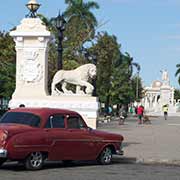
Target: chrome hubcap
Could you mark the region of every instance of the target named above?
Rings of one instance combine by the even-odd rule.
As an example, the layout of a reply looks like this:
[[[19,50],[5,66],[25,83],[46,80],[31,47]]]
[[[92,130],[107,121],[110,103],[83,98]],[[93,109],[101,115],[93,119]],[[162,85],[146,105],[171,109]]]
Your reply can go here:
[[[31,152],[30,159],[31,165],[34,167],[39,167],[41,164],[43,160],[42,153],[38,152],[33,152],[32,154]]]
[[[112,154],[111,149],[107,148],[106,148],[103,153],[103,159],[105,163],[110,163],[112,158]]]

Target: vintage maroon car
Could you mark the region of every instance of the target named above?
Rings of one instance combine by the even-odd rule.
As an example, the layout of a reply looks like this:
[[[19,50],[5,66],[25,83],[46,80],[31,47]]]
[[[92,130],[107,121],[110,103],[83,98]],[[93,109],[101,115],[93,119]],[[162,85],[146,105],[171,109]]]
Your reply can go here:
[[[72,111],[60,109],[42,108],[19,108],[7,111],[0,120],[0,165],[2,165],[6,160],[23,162],[26,168],[32,170],[41,169],[45,160],[61,160],[65,163],[75,160],[93,160],[97,159],[102,165],[110,164],[112,160],[112,154],[117,154],[122,155],[123,153],[121,147],[123,139],[123,135],[114,134],[96,130],[94,130],[88,127],[82,118],[78,113]]]

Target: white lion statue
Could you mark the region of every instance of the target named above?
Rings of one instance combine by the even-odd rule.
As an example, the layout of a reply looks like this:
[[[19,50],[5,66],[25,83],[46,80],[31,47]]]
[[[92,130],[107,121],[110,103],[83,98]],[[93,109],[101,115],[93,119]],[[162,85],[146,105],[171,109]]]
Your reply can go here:
[[[88,81],[89,79],[93,79],[96,75],[96,66],[93,64],[85,64],[73,70],[60,70],[54,75],[53,80],[51,85],[51,89],[52,95],[71,94],[73,94],[74,93],[66,88],[68,82],[69,83],[75,85],[76,85],[76,94],[83,94],[92,95],[94,88]],[[62,91],[58,90],[56,86],[60,82],[62,86],[61,87]],[[85,87],[85,92],[80,88]]]

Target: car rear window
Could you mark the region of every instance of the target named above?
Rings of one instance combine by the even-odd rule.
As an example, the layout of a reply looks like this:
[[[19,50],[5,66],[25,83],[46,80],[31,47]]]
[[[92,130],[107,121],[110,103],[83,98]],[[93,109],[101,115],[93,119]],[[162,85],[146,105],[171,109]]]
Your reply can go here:
[[[12,123],[19,124],[28,125],[34,127],[39,127],[40,125],[40,117],[31,113],[25,112],[8,112],[4,114],[0,119],[0,123]]]

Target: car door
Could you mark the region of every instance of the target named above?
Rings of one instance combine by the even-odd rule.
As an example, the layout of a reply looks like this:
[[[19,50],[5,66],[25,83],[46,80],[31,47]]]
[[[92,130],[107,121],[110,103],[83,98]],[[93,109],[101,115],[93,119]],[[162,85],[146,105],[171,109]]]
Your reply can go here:
[[[88,129],[81,117],[77,115],[70,115],[66,117],[67,125],[67,135],[69,144],[68,145],[70,150],[72,151],[67,151],[69,154],[69,158],[75,160],[90,160],[95,158],[96,154],[96,140],[93,134],[90,129],[89,127]]]
[[[50,116],[49,116],[45,126],[46,136],[46,142],[48,143],[49,147],[49,154],[48,156],[49,160],[61,160],[64,158],[66,158],[66,152],[67,150],[65,146],[67,137],[65,126],[65,116],[61,114],[54,114]]]

